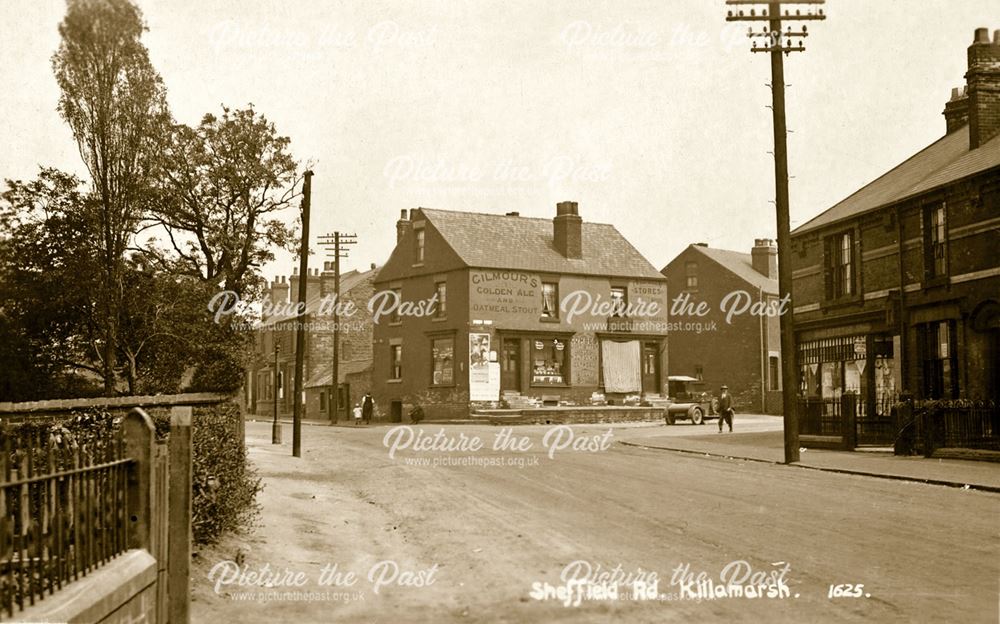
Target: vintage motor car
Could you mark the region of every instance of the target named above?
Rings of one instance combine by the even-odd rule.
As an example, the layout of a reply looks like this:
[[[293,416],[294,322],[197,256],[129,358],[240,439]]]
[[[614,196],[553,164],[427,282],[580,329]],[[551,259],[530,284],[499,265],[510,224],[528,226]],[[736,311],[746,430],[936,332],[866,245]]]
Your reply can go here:
[[[706,383],[696,378],[688,376],[677,375],[668,377],[668,393],[670,402],[665,409],[664,417],[667,424],[672,425],[678,420],[687,420],[696,425],[702,424],[710,417],[717,417],[718,411],[718,399],[713,396]]]

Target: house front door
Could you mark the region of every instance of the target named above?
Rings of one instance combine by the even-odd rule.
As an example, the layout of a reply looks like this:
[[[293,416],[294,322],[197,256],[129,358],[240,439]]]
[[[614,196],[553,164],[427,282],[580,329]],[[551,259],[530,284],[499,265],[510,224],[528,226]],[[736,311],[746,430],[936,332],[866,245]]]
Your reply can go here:
[[[501,371],[501,391],[520,391],[521,367],[521,359],[520,340],[516,339],[507,339],[503,340]]]

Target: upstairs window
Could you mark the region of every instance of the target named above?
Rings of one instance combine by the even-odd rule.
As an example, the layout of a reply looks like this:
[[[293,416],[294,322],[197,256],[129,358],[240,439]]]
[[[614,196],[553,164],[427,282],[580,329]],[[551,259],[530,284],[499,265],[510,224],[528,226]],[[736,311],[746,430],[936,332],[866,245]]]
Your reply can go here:
[[[447,315],[447,283],[442,281],[436,283],[436,288],[437,302],[435,310],[435,318],[445,318]]]
[[[542,295],[542,311],[541,315],[543,318],[558,319],[558,284],[549,282],[543,282],[541,291]]]
[[[400,303],[402,302],[401,291],[400,287],[391,290],[396,295],[393,299],[397,305],[394,305],[389,316],[389,324],[397,324],[401,323],[401,317],[399,313]]]
[[[417,264],[421,264],[424,262],[425,248],[425,230],[422,228],[414,230],[415,236],[414,263]]]
[[[698,288],[697,268],[698,268],[697,262],[687,262],[685,267],[686,283],[686,289],[692,290]]]
[[[402,344],[390,345],[390,362],[391,366],[390,371],[390,379],[397,380],[402,379]]]
[[[929,279],[945,276],[947,272],[947,238],[946,233],[947,227],[946,204],[942,202],[937,205],[925,207],[923,216],[924,232],[924,258],[925,276]]]
[[[625,287],[619,287],[613,286],[611,290],[612,316],[617,317],[624,317],[627,310],[627,291]]]
[[[829,236],[824,241],[825,283],[826,299],[831,300],[837,299],[855,294],[856,290],[854,255],[854,237],[852,232],[845,232]]]

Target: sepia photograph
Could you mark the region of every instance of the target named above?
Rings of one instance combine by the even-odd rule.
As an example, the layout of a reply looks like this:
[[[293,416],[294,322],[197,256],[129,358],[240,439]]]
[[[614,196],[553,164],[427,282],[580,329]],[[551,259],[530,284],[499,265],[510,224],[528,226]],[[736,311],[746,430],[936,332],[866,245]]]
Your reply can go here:
[[[3,0],[0,9],[0,401],[0,621],[99,624],[774,622],[1000,623],[1000,19],[995,0],[620,0]]]

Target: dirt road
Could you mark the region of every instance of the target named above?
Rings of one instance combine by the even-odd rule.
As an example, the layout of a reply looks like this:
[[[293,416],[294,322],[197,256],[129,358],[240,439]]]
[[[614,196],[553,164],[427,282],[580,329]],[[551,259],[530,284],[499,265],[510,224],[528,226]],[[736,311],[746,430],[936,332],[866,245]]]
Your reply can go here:
[[[528,436],[529,450],[491,450],[499,427],[445,426],[443,439],[457,447],[479,437],[486,449],[446,451],[431,438],[443,427],[429,424],[398,432],[398,446],[422,429],[423,442],[413,439],[390,458],[384,438],[390,428],[304,427],[303,458],[290,457],[290,427],[285,427],[284,446],[271,446],[269,424],[251,424],[246,428],[252,457],[265,480],[263,525],[255,533],[202,552],[192,576],[195,622],[606,622],[765,621],[939,621],[996,622],[1000,550],[1000,497],[993,494],[627,447],[615,441],[653,435],[689,433],[682,427],[616,427],[609,438],[606,426],[573,426],[573,442],[549,456],[551,446],[569,441],[569,432],[540,426],[515,428],[513,436]],[[591,592],[599,592],[601,580],[658,576],[658,600],[584,600],[580,606],[564,606],[559,599],[537,600],[532,593],[564,585],[560,575],[574,562],[576,571],[588,568],[614,576],[592,576]],[[699,584],[672,584],[681,571],[690,582],[702,571],[717,584],[728,565],[728,574],[752,569],[788,588],[788,597],[694,599]],[[830,586],[841,584],[861,596],[829,598]],[[236,581],[233,560],[243,548],[243,585]],[[776,427],[770,423],[743,423],[746,429]],[[422,442],[438,450],[414,451]]]

